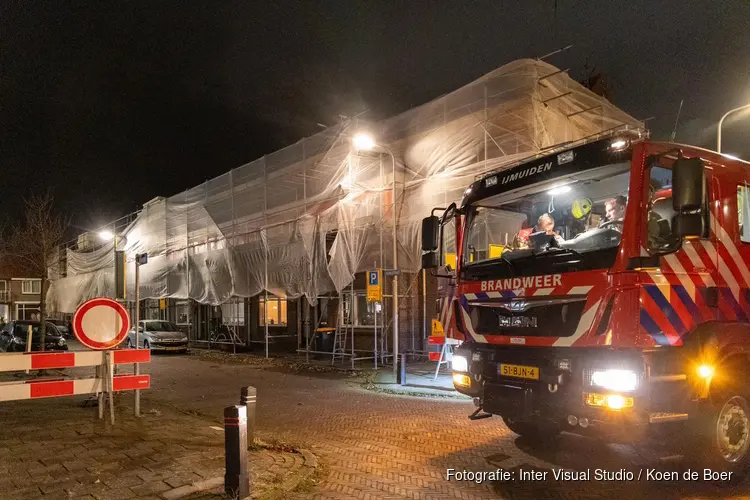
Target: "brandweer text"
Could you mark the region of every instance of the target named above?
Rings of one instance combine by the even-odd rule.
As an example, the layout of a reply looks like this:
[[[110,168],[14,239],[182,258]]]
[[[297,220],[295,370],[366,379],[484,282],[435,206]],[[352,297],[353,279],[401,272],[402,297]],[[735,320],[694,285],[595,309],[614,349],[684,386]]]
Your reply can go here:
[[[537,276],[518,278],[511,278],[499,280],[481,281],[481,291],[488,291],[511,290],[534,287],[539,288],[543,287],[547,288],[561,286],[561,274]]]

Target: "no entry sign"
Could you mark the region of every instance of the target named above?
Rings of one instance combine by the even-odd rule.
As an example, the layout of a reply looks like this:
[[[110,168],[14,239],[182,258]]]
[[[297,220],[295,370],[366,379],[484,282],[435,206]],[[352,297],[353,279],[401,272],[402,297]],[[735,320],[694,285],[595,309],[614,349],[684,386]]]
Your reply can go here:
[[[84,345],[92,349],[109,349],[115,347],[124,341],[129,330],[130,324],[129,314],[122,304],[109,298],[94,298],[80,305],[73,316],[73,331],[78,340]]]

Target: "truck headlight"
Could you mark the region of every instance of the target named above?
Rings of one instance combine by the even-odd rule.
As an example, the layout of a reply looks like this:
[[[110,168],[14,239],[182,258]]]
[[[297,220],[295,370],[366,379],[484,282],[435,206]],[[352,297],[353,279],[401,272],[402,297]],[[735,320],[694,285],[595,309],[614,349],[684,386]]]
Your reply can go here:
[[[457,355],[453,355],[452,360],[452,370],[455,372],[468,372],[468,361],[466,357]]]
[[[632,392],[637,388],[638,382],[638,378],[637,373],[631,370],[615,369],[608,369],[610,370],[593,371],[591,378],[591,384],[611,391],[622,392]]]

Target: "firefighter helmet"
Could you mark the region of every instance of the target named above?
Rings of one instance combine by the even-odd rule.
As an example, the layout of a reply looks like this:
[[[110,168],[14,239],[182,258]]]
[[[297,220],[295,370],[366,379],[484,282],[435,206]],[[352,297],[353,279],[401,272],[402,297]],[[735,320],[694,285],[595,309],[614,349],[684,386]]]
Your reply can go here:
[[[591,211],[592,207],[592,200],[585,198],[574,200],[571,207],[572,215],[577,219],[582,219],[588,215]]]

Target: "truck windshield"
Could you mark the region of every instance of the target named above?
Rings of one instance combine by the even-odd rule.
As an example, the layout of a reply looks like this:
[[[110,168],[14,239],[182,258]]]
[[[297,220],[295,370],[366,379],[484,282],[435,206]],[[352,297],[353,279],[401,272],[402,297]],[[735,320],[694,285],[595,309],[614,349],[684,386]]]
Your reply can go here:
[[[604,268],[610,267],[614,262],[624,226],[630,175],[630,162],[622,162],[597,166],[476,201],[468,207],[468,214],[463,263],[467,279],[494,277],[524,276]]]

